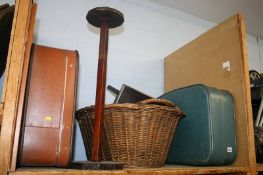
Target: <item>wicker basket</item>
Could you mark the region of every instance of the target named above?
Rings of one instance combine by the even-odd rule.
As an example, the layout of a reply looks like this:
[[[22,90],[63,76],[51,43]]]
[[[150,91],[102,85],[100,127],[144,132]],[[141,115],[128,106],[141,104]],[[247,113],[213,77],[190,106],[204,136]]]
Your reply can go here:
[[[183,115],[179,108],[172,103],[166,100],[156,99],[149,99],[136,104],[127,103],[125,104],[115,104],[105,105],[104,120],[104,131],[102,152],[103,160],[110,160],[124,162],[126,163],[126,167],[160,167],[164,165],[167,156],[168,150],[175,132],[176,127],[182,115]],[[94,106],[81,109],[76,112],[76,118],[79,123],[88,159],[91,154],[94,118]]]

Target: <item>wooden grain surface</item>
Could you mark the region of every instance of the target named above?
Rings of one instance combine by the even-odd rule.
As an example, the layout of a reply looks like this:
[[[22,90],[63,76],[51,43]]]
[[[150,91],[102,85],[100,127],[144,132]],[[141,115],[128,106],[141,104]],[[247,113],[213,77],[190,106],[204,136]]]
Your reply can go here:
[[[166,92],[174,89],[194,84],[202,83],[220,89],[229,91],[234,96],[235,104],[237,131],[237,158],[232,166],[255,166],[255,160],[254,147],[251,106],[250,101],[251,101],[249,83],[249,77],[247,64],[248,61],[245,43],[246,43],[246,34],[244,31],[243,18],[239,15],[235,15],[202,35],[180,49],[174,52],[165,58],[165,90]],[[229,61],[230,61],[230,71],[223,69],[223,63]]]
[[[258,163],[256,169],[259,173],[260,170],[262,173],[263,169],[263,163]]]
[[[243,85],[244,85],[243,90],[245,96],[244,103],[245,103],[243,107],[244,107],[246,112],[248,141],[248,149],[249,159],[251,171],[252,174],[256,174],[256,154],[255,150],[254,133],[254,128],[253,115],[251,103],[251,97],[250,84],[249,71],[248,52],[246,42],[247,44],[246,37],[246,31],[245,22],[243,16],[239,15],[238,16],[238,21],[237,19],[240,41],[241,57],[241,64],[243,75],[244,80]],[[243,106],[238,106],[241,107]]]
[[[97,162],[102,160],[101,153],[102,146],[103,128],[104,109],[105,103],[105,89],[106,85],[107,69],[107,63],[108,43],[109,31],[108,22],[105,20],[101,22],[100,36],[99,53],[97,76],[96,99],[95,102],[95,124],[93,136],[93,140],[91,156],[91,160]]]
[[[11,155],[13,144],[15,125],[16,118],[20,87],[21,77],[24,59],[25,49],[27,38],[29,19],[31,10],[32,0],[17,0],[16,3],[14,18],[9,47],[9,51],[7,61],[5,78],[3,94],[4,106],[2,126],[1,130],[0,143],[0,174],[2,175],[7,174],[10,164],[11,159]]]
[[[42,175],[50,175],[54,174],[59,175],[75,175],[79,174],[84,175],[98,174],[103,175],[158,175],[173,175],[194,174],[213,174],[226,173],[241,174],[245,174],[250,170],[246,167],[234,167],[224,166],[214,167],[186,166],[182,166],[168,165],[161,168],[140,168],[132,169],[116,170],[106,171],[78,170],[65,169],[53,168],[22,168],[13,173],[8,173],[11,175],[31,175],[35,174]]]
[[[1,126],[2,122],[3,110],[3,103],[0,102],[0,126]],[[0,127],[0,128],[1,128],[1,127]]]
[[[12,155],[11,166],[10,171],[15,171],[17,159],[17,155],[18,149],[19,140],[21,125],[23,108],[25,93],[27,79],[29,63],[30,61],[30,55],[33,38],[33,35],[35,23],[35,18],[36,14],[37,6],[36,4],[33,4],[31,12],[31,15],[29,23],[29,30],[27,38],[28,38],[27,45],[26,44],[25,58],[23,68],[21,84],[19,96],[18,112],[17,113],[16,125],[14,139]]]

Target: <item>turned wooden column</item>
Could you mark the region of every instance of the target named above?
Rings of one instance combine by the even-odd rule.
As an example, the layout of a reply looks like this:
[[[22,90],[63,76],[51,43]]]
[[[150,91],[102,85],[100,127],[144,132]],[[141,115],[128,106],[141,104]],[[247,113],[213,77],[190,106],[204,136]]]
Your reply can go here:
[[[86,17],[89,23],[96,27],[100,27],[100,35],[99,54],[97,74],[97,86],[96,90],[95,111],[95,123],[93,137],[92,153],[91,157],[91,161],[97,161],[95,162],[101,161],[101,150],[102,142],[104,110],[105,100],[105,89],[106,85],[107,67],[107,58],[108,46],[109,28],[115,28],[119,26],[124,22],[124,18],[122,13],[115,9],[107,7],[98,7],[89,11]]]

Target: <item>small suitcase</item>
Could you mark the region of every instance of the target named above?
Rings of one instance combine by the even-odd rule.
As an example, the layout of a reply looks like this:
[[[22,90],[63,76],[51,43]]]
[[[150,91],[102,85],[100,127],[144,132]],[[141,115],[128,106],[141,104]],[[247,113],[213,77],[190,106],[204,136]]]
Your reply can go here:
[[[167,99],[175,103],[186,113],[186,117],[181,122],[178,127],[167,157],[167,163],[174,164],[197,165],[214,165],[231,164],[236,159],[236,135],[234,99],[231,94],[226,91],[220,90],[203,85],[198,84],[174,90],[163,95],[158,98]]]
[[[63,167],[67,166],[71,158],[71,149],[73,132],[73,128],[75,108],[75,96],[77,81],[78,59],[78,55],[77,51],[64,50],[37,45],[34,45],[32,49],[31,58],[31,62],[27,86],[27,98],[25,101],[24,115],[23,116],[24,119],[22,131],[22,136],[19,153],[19,164],[22,166],[54,166]]]

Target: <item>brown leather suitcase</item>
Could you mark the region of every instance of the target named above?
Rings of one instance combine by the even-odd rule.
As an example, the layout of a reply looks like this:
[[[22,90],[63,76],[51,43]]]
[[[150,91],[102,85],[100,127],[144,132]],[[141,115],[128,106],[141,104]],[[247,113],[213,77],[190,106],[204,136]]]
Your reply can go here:
[[[31,58],[31,62],[27,87],[27,99],[25,100],[24,119],[21,137],[18,165],[25,166],[52,166],[63,167],[67,166],[71,158],[71,149],[73,132],[73,128],[75,108],[75,98],[77,81],[78,59],[78,55],[77,51],[64,50],[37,45],[34,45],[32,49]]]

